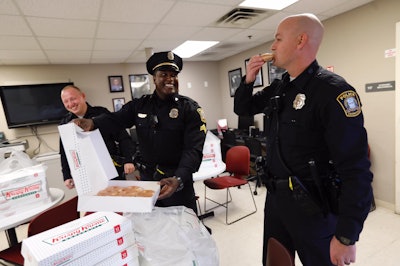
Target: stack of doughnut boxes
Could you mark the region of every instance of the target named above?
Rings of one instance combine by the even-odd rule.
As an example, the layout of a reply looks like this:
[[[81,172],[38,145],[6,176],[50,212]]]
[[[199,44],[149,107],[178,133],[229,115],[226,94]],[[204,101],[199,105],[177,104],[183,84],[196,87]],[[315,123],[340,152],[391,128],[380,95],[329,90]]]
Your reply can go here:
[[[138,249],[136,244],[133,230],[131,220],[118,214],[111,212],[97,212],[46,231],[23,240],[21,252],[25,260],[24,265],[29,266],[43,266],[76,265],[74,266],[102,265],[106,266],[113,265],[139,266]]]

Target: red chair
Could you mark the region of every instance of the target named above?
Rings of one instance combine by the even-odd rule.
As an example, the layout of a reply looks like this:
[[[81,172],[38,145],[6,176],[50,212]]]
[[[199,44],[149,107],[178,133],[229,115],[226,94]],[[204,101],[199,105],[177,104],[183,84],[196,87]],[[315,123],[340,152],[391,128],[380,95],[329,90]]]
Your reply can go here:
[[[238,221],[256,212],[257,208],[250,185],[247,179],[246,179],[249,174],[250,168],[250,152],[248,147],[244,146],[234,146],[227,151],[226,156],[226,171],[229,175],[218,176],[213,178],[204,180],[205,188],[205,201],[204,206],[205,212],[209,211],[221,206],[226,208],[226,222],[228,225]],[[230,188],[242,186],[248,184],[250,194],[252,198],[254,204],[255,210],[237,219],[232,221],[228,221],[228,216],[229,204],[232,200]],[[207,197],[207,188],[211,189],[216,190],[226,189],[226,200],[224,203],[220,203],[212,199]],[[214,207],[207,210],[206,204],[207,200],[212,201],[218,205]]]
[[[77,196],[61,204],[55,206],[40,214],[31,220],[29,224],[27,233],[28,237],[42,232],[71,221],[80,218],[80,214],[77,210],[78,198]],[[24,259],[21,253],[21,247],[22,243],[18,243],[18,245],[13,246],[7,249],[0,251],[0,259],[9,263],[16,265],[24,265]],[[0,266],[2,264],[0,260]]]
[[[268,243],[266,261],[266,266],[293,266],[295,265],[294,260],[294,256],[290,254],[290,253],[279,241],[274,238],[268,238]]]

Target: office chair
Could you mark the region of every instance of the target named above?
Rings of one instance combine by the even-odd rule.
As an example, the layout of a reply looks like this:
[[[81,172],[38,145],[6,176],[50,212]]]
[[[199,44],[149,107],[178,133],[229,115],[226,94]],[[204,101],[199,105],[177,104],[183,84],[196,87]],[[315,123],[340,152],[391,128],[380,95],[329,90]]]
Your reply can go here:
[[[250,167],[254,174],[250,176],[247,180],[251,181],[256,180],[256,183],[255,188],[253,194],[257,196],[257,187],[261,187],[262,183],[261,175],[262,167],[263,156],[262,155],[262,145],[261,141],[255,138],[250,137],[244,139],[244,144],[249,148],[250,152]]]
[[[257,208],[251,188],[249,183],[246,178],[249,174],[250,158],[250,153],[248,147],[244,146],[234,146],[227,151],[226,158],[226,171],[230,175],[222,175],[209,179],[204,180],[203,182],[205,185],[205,197],[204,208],[205,212],[207,212],[221,206],[226,209],[226,224],[231,224],[240,220],[256,212]],[[230,188],[242,186],[247,184],[248,185],[255,209],[255,210],[237,219],[232,221],[228,221],[229,203],[232,202],[232,198]],[[220,203],[212,199],[207,197],[207,188],[211,189],[216,190],[226,189],[226,199],[224,203]],[[207,210],[206,204],[207,200],[212,201],[218,205]]]
[[[76,219],[80,218],[80,214],[77,210],[78,196],[75,197],[58,205],[57,205],[38,215],[29,222],[27,233],[28,237],[42,232]],[[21,248],[22,244],[21,242],[16,245],[4,250],[0,251],[0,265],[2,265],[1,259],[2,260],[9,264],[2,264],[4,265],[24,265],[24,259],[21,253]]]
[[[279,241],[274,238],[269,238],[268,241],[266,263],[267,266],[293,266],[295,265],[294,260],[294,256],[290,254],[290,253]]]

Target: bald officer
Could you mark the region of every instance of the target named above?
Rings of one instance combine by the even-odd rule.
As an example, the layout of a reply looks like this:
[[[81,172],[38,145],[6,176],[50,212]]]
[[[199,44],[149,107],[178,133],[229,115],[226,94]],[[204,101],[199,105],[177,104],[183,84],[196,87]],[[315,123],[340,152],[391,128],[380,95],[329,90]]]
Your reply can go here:
[[[126,104],[118,112],[90,119],[79,119],[74,122],[87,131],[99,128],[103,131],[116,131],[122,128],[130,128],[135,125],[136,128],[141,156],[141,180],[159,180],[162,188],[156,205],[162,207],[183,205],[197,212],[195,196],[193,185],[192,173],[197,172],[202,160],[202,151],[206,133],[206,122],[201,107],[192,99],[178,94],[178,75],[182,69],[182,59],[171,51],[155,53],[149,58],[146,64],[149,74],[153,75],[153,80],[156,88],[153,94],[145,95],[138,99],[134,99]]]

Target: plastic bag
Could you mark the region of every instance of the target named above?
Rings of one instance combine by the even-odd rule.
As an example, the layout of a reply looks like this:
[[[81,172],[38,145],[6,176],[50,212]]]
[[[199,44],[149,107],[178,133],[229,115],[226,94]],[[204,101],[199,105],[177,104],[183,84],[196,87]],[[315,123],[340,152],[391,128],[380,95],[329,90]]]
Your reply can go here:
[[[189,266],[219,266],[219,257],[216,244],[207,230],[197,217],[194,211],[183,206],[163,208],[157,207],[150,213],[125,213],[124,216],[130,218],[133,224],[135,235],[139,250],[139,257],[140,265],[147,266]]]
[[[3,160],[0,164],[0,175],[5,174],[7,174],[21,169],[33,166],[38,164],[38,162],[30,158],[29,155],[22,151],[20,151],[12,150],[12,151],[9,157]]]

